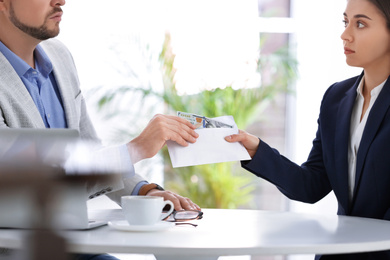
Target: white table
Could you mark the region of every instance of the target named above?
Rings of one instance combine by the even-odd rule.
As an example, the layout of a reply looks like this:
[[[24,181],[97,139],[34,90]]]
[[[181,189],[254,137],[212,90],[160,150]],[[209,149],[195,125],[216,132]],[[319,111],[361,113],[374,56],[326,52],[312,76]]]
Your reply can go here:
[[[88,231],[69,231],[63,232],[69,243],[69,251],[84,253],[104,253],[154,254],[157,259],[216,259],[220,256],[225,255],[319,254],[362,252],[369,251],[376,251],[390,249],[390,222],[378,220],[352,217],[340,216],[298,214],[287,212],[275,212],[251,210],[232,210],[204,209],[204,219],[195,221],[199,227],[183,226],[176,226],[168,230],[156,232],[136,232],[116,231],[107,226]],[[21,239],[26,231],[16,230],[0,230],[0,246],[15,248],[20,248],[22,244]],[[91,214],[101,218],[118,219],[123,218],[121,211],[117,209],[96,211]]]

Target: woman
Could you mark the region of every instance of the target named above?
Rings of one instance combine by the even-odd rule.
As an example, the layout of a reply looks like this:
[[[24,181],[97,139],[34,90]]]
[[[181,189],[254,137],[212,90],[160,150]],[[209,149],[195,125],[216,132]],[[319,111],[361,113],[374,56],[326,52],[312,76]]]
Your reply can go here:
[[[253,159],[241,163],[244,168],[276,185],[286,196],[294,200],[310,203],[314,203],[326,196],[329,192],[334,191],[338,202],[338,214],[390,220],[390,80],[388,80],[390,73],[390,0],[348,0],[344,16],[345,30],[341,36],[343,41],[347,64],[351,66],[363,67],[362,75],[332,85],[325,93],[321,105],[317,132],[312,149],[306,162],[300,166],[290,161],[257,137],[243,131],[236,135],[225,137],[228,142],[241,142]],[[390,259],[390,251],[336,256],[317,256],[317,259]]]

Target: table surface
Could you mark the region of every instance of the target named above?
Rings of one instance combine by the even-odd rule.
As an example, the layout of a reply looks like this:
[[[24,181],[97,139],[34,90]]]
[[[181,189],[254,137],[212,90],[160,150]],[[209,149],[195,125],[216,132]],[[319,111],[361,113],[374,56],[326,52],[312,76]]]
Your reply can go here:
[[[222,255],[316,254],[343,253],[374,251],[390,249],[390,222],[372,219],[342,216],[301,214],[288,212],[276,212],[252,210],[204,209],[204,219],[193,221],[199,226],[175,226],[167,230],[155,232],[140,232],[118,231],[106,226],[87,231],[68,231],[60,232],[67,238],[69,251],[84,253],[114,253],[155,254],[157,259],[178,259],[182,256],[191,256],[190,259],[216,259]],[[19,248],[24,246],[22,238],[29,231],[8,229],[0,229],[0,247]],[[103,219],[118,220],[124,218],[120,209],[90,211],[91,216]]]

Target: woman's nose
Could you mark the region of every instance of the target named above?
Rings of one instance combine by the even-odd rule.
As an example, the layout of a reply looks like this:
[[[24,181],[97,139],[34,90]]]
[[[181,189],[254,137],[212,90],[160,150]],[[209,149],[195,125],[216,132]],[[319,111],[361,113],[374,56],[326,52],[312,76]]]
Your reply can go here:
[[[352,34],[351,34],[349,26],[346,26],[344,32],[340,35],[342,36],[340,36],[344,43],[345,46],[345,42],[351,42],[353,39]]]

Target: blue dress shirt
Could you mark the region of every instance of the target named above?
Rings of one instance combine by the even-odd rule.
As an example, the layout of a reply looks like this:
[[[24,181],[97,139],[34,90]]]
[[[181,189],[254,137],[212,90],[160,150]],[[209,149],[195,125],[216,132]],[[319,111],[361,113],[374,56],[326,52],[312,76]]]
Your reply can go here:
[[[7,59],[13,67],[18,75],[21,79],[29,92],[41,115],[43,122],[47,128],[67,128],[67,123],[61,97],[53,72],[52,64],[50,60],[43,50],[41,46],[37,46],[34,53],[35,59],[35,69],[30,66],[23,60],[11,51],[0,41],[0,51]]]

